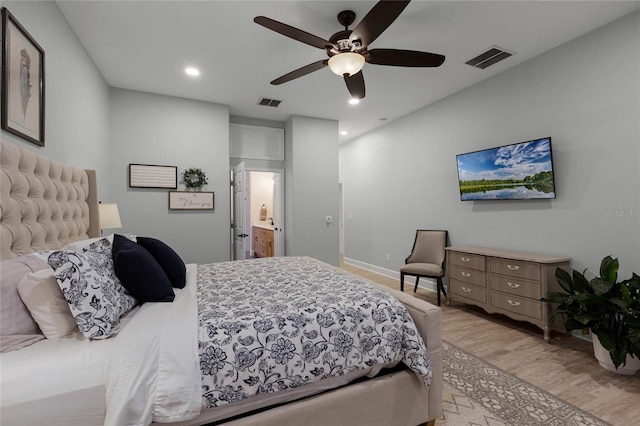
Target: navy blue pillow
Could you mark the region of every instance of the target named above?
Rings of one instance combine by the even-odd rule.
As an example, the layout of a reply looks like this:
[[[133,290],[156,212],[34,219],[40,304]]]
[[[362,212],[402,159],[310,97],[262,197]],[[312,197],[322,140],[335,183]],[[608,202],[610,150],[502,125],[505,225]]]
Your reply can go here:
[[[173,249],[163,242],[154,238],[146,237],[137,237],[137,243],[147,249],[162,268],[168,277],[173,287],[178,288],[184,288],[186,283],[186,267],[183,261]]]
[[[170,281],[163,269],[149,252],[142,246],[121,235],[116,234],[113,241],[112,252],[115,274],[129,293],[141,303],[148,302],[172,302],[175,297]]]

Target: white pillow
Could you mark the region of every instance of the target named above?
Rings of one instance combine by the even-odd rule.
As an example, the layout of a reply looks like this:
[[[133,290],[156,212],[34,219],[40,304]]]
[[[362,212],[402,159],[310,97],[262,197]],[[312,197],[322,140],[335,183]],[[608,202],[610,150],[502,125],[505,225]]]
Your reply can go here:
[[[49,268],[32,273],[27,273],[17,285],[19,295],[46,338],[51,339],[66,336],[78,330],[77,324],[59,286],[53,270]]]

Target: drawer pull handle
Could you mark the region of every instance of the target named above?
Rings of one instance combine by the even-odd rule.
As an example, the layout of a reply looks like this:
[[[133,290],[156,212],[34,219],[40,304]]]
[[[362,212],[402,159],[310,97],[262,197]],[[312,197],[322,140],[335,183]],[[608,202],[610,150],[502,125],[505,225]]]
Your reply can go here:
[[[516,289],[520,287],[521,286],[520,284],[508,282],[507,285],[511,288]]]
[[[469,288],[465,287],[461,287],[463,292],[468,293],[470,293],[472,290]]]
[[[461,261],[467,263],[468,261],[469,263],[471,259],[470,258],[462,257],[460,259]]]
[[[516,307],[520,305],[521,303],[516,301],[508,300],[507,301],[511,306],[515,306]]]
[[[519,266],[515,265],[507,265],[507,268],[512,271],[517,271],[521,268]]]
[[[471,274],[466,272],[461,272],[461,275],[466,278],[472,277],[471,276]]]

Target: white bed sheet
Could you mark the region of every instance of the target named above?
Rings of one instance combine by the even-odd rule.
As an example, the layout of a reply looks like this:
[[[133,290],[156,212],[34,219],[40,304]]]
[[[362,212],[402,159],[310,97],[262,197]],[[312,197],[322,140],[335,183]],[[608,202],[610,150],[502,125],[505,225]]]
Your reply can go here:
[[[147,425],[154,421],[166,423],[190,419],[200,414],[202,395],[197,340],[197,265],[189,263],[186,267],[186,286],[182,289],[175,289],[175,300],[171,303],[145,303],[116,337],[114,348],[107,365],[106,398],[107,408],[105,426],[130,426]]]
[[[57,339],[46,339],[19,350],[1,354],[0,359],[0,423],[15,425],[85,425],[102,424],[105,411],[105,389],[104,384],[105,360],[112,340],[104,340],[91,342],[77,332],[69,336]]]

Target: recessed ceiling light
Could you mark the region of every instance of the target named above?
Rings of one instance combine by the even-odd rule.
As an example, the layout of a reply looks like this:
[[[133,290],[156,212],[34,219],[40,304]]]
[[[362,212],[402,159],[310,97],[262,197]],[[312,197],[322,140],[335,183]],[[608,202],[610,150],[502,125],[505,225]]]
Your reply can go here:
[[[349,101],[349,104],[354,105],[356,105],[360,103],[360,99],[355,98],[351,98]]]
[[[191,76],[197,76],[201,73],[200,72],[198,69],[191,67],[187,67],[189,68],[185,68],[185,73]]]
[[[348,135],[348,132],[344,130],[339,133],[342,135]]]

